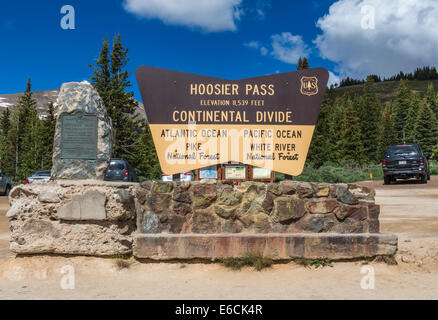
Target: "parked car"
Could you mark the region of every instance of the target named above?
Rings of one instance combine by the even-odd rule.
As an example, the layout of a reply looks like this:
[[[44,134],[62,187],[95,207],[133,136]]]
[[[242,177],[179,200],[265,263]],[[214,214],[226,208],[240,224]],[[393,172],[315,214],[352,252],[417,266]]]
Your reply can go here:
[[[139,182],[137,174],[130,164],[129,164],[127,160],[123,159],[111,159],[110,163],[107,170],[105,174],[104,180],[109,181],[114,181],[135,182]]]
[[[404,144],[400,145],[392,145],[388,147],[382,164],[384,173],[384,184],[390,184],[398,179],[402,179],[406,180],[412,178],[418,179],[422,183],[426,184],[430,177],[429,159],[431,155],[429,154],[424,154],[418,144]]]
[[[10,180],[6,176],[6,174],[2,173],[0,173],[0,193],[4,196],[8,196],[11,189],[12,189],[12,185]]]
[[[49,170],[39,170],[35,172],[32,175],[27,178],[26,178],[25,182],[26,184],[30,184],[40,182],[46,182],[50,181],[51,177],[51,171]]]

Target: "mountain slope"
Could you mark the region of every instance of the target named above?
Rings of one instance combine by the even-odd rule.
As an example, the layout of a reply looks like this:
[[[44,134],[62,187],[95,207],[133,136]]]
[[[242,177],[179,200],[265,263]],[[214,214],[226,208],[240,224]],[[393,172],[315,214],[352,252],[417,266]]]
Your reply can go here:
[[[375,87],[375,91],[380,98],[382,102],[386,103],[392,101],[396,97],[398,89],[400,82],[396,81],[389,81],[387,82],[380,82],[376,83]],[[421,81],[416,80],[412,81],[407,81],[412,90],[416,93],[424,94],[427,90],[428,85],[432,82],[438,92],[438,80],[433,80]],[[363,94],[364,84],[360,84],[362,85],[357,85],[339,88],[334,89],[330,92],[333,94],[333,97],[339,97],[344,95],[347,90],[350,95]]]
[[[39,114],[43,116],[46,114],[48,107],[48,103],[51,102],[55,103],[58,97],[60,89],[52,89],[54,90],[41,91],[37,91],[33,92],[33,97],[37,102],[37,109]],[[17,94],[12,94],[0,95],[0,113],[5,108],[9,107],[12,111],[16,104],[19,97],[23,95],[23,93],[19,93]],[[137,112],[141,118],[146,119],[146,117],[143,105],[139,101],[137,111]]]

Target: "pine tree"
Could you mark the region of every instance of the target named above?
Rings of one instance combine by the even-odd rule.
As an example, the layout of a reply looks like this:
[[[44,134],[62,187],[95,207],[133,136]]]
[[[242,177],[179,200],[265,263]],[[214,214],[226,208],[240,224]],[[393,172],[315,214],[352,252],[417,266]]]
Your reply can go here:
[[[133,97],[133,92],[125,92],[131,85],[129,79],[130,73],[125,69],[129,59],[127,55],[129,50],[123,47],[120,35],[116,35],[113,42],[111,53],[109,51],[107,38],[105,40],[99,58],[96,62],[91,80],[94,86],[103,100],[109,116],[111,118],[115,136],[115,140],[112,157],[117,158],[126,158],[132,165],[137,166],[139,161],[135,147],[135,143],[139,134],[137,130],[141,129],[142,125],[136,112],[137,104]]]
[[[334,132],[333,113],[334,108],[327,93],[324,97],[321,107],[319,118],[316,125],[315,130],[312,141],[309,151],[308,161],[311,162],[317,168],[323,165],[327,161],[331,160],[336,145],[333,145],[332,140]]]
[[[161,178],[161,171],[151,133],[149,127],[145,126],[142,132],[138,138],[136,142],[136,148],[138,156],[141,160],[137,166],[137,170],[140,172],[140,176],[148,180],[159,179]]]
[[[379,160],[378,150],[375,146],[379,139],[382,113],[382,105],[375,91],[375,87],[374,78],[370,76],[365,84],[363,95],[359,98],[354,99],[354,104],[357,116],[358,116],[361,130],[361,140],[363,144],[365,155],[365,160],[369,162],[375,162]]]
[[[110,61],[109,56],[109,47],[108,38],[105,38],[101,50],[99,59],[95,59],[96,66],[88,65],[95,70],[93,70],[93,76],[90,78],[92,82],[94,87],[97,91],[102,99],[107,110],[107,112],[110,118],[112,117],[112,110],[113,106],[111,102],[111,94],[110,96],[111,86]]]
[[[35,132],[38,118],[36,108],[36,101],[33,97],[31,89],[31,80],[28,78],[27,88],[23,95],[19,98],[12,118],[13,118],[12,124],[8,136],[8,141],[13,151],[13,164],[14,172],[11,173],[16,181],[23,181],[25,177],[34,170],[30,168],[32,161],[32,157],[37,155],[31,153],[35,152],[35,144],[37,143],[38,139]]]
[[[1,128],[0,128],[2,138],[7,137],[9,131],[11,127],[11,113],[8,107],[2,113],[0,120],[0,124]]]
[[[394,128],[394,124],[393,120],[392,111],[390,107],[389,107],[383,112],[382,119],[382,128],[380,136],[379,147],[379,159],[383,159],[384,156],[387,148],[389,146],[397,143],[397,138],[396,133]]]
[[[302,70],[309,69],[309,63],[307,58],[305,56],[304,58],[300,57],[297,65],[297,69],[298,71]]]
[[[302,70],[303,66],[303,62],[301,57],[299,57],[299,60],[297,65],[297,69],[298,71]]]
[[[343,155],[343,159],[350,161],[357,164],[364,164],[364,150],[361,139],[361,135],[359,123],[359,120],[355,114],[352,101],[349,99],[347,102],[347,106],[345,112],[345,117],[342,123],[342,137],[341,148]]]
[[[406,119],[405,132],[405,138],[403,142],[406,143],[416,143],[416,125],[418,117],[418,111],[420,107],[421,101],[420,97],[416,94],[413,98],[412,102],[407,113]]]
[[[9,142],[9,135],[11,128],[11,113],[8,107],[2,113],[0,120],[1,131],[0,142],[0,168],[2,172],[7,174],[7,176],[11,176],[14,172],[13,159],[14,161],[14,151]]]
[[[427,91],[425,95],[425,98],[426,102],[434,113],[435,113],[436,118],[438,119],[438,96],[436,92],[432,83],[430,83],[427,89]]]
[[[22,181],[28,176],[32,174],[35,170],[39,168],[39,162],[41,146],[40,129],[41,122],[36,109],[36,101],[32,98],[31,85],[29,80],[27,92],[25,93],[29,98],[26,102],[19,107],[22,111],[22,115],[19,120],[21,121],[25,120],[22,127],[23,131],[19,135],[19,139],[20,143],[19,148],[19,159],[16,178],[18,181]]]
[[[412,96],[410,88],[405,80],[401,80],[400,83],[396,99],[394,105],[394,124],[397,135],[397,137],[400,142],[405,140],[406,134],[405,130],[407,114],[411,106],[412,102]]]
[[[416,140],[422,149],[426,153],[432,153],[433,149],[438,143],[438,132],[437,119],[434,112],[431,109],[427,103],[423,102],[420,108],[416,125]]]
[[[310,69],[309,68],[309,63],[307,58],[305,57],[304,56],[302,63],[302,70]]]
[[[52,163],[53,147],[56,122],[55,112],[53,103],[48,103],[48,109],[47,114],[44,120],[40,124],[40,149],[38,153],[39,155],[39,161],[40,163],[39,167],[42,169],[48,170],[52,167]]]

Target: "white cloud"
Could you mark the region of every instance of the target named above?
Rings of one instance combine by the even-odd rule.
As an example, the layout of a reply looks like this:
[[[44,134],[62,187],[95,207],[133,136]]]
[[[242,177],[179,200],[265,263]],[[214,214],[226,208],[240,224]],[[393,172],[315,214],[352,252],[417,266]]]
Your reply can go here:
[[[304,42],[301,36],[293,35],[289,32],[282,32],[284,33],[272,35],[271,38],[270,49],[263,45],[257,41],[251,41],[243,44],[246,46],[255,49],[259,51],[261,55],[265,56],[269,54],[278,60],[287,63],[293,64],[297,64],[300,57],[308,57],[311,51],[308,47]]]
[[[260,42],[256,41],[251,41],[244,43],[244,46],[254,49],[258,50],[263,57],[269,53],[269,50],[265,47],[260,44]]]
[[[339,0],[331,6],[328,14],[318,20],[317,25],[323,32],[314,41],[320,52],[321,57],[338,63],[336,71],[343,75],[348,75],[362,78],[369,74],[378,74],[384,76],[396,74],[401,70],[406,71],[411,71],[417,67],[425,65],[438,65],[438,18],[438,0]],[[362,23],[363,18],[362,7],[367,5],[375,7],[375,29],[362,29]]]
[[[156,18],[161,20],[165,23],[171,25],[178,25],[199,28],[209,32],[230,31],[236,30],[236,23],[244,12],[238,7],[243,0],[124,0],[123,7],[129,12],[135,14],[139,17],[143,18],[152,19]]]
[[[259,49],[260,45],[261,44],[257,41],[251,41],[244,43],[244,45],[250,48]]]
[[[304,42],[301,36],[297,35],[294,35],[289,32],[285,32],[271,36],[272,44],[272,49],[271,54],[277,59],[281,61],[286,63],[297,64],[300,57],[308,56],[311,51],[308,47]]]
[[[327,86],[330,87],[332,85],[339,84],[341,80],[339,76],[330,71],[329,72],[329,80]]]

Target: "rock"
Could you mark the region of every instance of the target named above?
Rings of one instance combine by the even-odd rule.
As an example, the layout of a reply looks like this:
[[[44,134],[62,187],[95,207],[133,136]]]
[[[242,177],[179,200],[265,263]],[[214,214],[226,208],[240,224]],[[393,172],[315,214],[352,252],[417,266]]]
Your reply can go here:
[[[237,191],[236,191],[227,190],[223,191],[218,201],[219,206],[220,205],[229,206],[234,206],[242,202],[243,196],[241,192]]]
[[[105,220],[107,217],[105,208],[106,196],[100,192],[93,190],[88,190],[82,195],[74,195],[72,201],[60,207],[57,214],[59,219],[64,220],[74,220],[78,221],[85,220]]]
[[[401,257],[401,261],[405,263],[411,264],[415,263],[415,258],[411,256],[404,255]]]
[[[39,194],[38,198],[40,202],[45,203],[57,203],[61,202],[61,201],[56,191],[57,190],[50,190],[50,189],[45,192]]]
[[[151,190],[154,183],[154,181],[150,180],[146,181],[145,181],[140,184],[142,188],[148,191],[150,191]]]
[[[343,222],[337,225],[336,231],[339,233],[344,234],[365,233],[367,232],[367,223],[359,220],[357,220],[350,218],[346,218]]]
[[[335,186],[335,192],[336,198],[341,202],[350,205],[354,205],[358,204],[358,201],[356,197],[349,191],[348,186],[340,184]]]
[[[309,214],[300,219],[297,223],[298,228],[307,232],[318,233],[328,232],[332,231],[334,226],[335,226],[335,222],[332,215],[322,214]]]
[[[337,208],[338,204],[337,200],[331,199],[319,199],[315,200],[311,200],[307,202],[306,206],[309,212],[313,214],[327,214],[332,212]]]
[[[266,212],[270,212],[273,210],[274,204],[274,200],[279,196],[275,193],[273,193],[269,191],[266,194],[265,198],[263,201],[262,206]]]
[[[151,234],[158,233],[160,232],[159,227],[159,220],[158,216],[154,213],[150,211],[147,211],[143,218],[142,228],[142,232],[144,233]]]
[[[369,187],[356,185],[354,184],[349,184],[349,189],[352,194],[358,199],[370,201],[374,201],[375,197],[376,194],[374,189]]]
[[[57,118],[54,141],[53,156],[52,178],[57,179],[96,179],[103,180],[104,174],[108,166],[111,156],[113,144],[113,135],[111,119],[107,116],[106,109],[101,98],[97,92],[90,83],[85,81],[80,83],[75,82],[63,84],[58,97],[56,114]],[[61,117],[64,115],[97,115],[97,156],[95,160],[75,159],[61,159]]]
[[[12,222],[12,230],[10,248],[12,252],[19,254],[59,254],[78,255],[109,256],[117,254],[128,254],[132,252],[132,236],[125,235],[121,235],[116,228],[92,224],[68,224],[55,221],[32,219],[28,219],[23,223],[16,221]]]
[[[138,201],[140,205],[144,205],[148,196],[149,192],[143,188],[138,188],[134,191],[136,192],[136,198]]]
[[[217,233],[220,229],[220,222],[218,218],[214,215],[208,211],[202,210],[198,210],[194,212],[191,223],[192,225],[191,231],[194,233],[202,234]]]
[[[277,222],[283,223],[292,220],[300,219],[306,212],[304,205],[304,201],[296,196],[290,196],[288,197],[279,197],[274,200],[273,216],[273,220]]]
[[[188,190],[190,186],[190,185],[183,184],[181,185],[177,185],[174,189],[173,195],[172,198],[174,201],[190,204],[192,203],[192,199],[191,198],[190,193]]]
[[[158,213],[165,211],[169,206],[171,200],[171,196],[167,194],[156,194],[153,193],[149,194],[146,200],[146,203],[153,212]]]
[[[168,193],[172,192],[173,188],[173,183],[171,182],[167,182],[157,181],[153,183],[152,192],[157,193]]]
[[[328,185],[319,184],[315,184],[314,186],[316,191],[316,197],[329,197],[330,193],[330,186]]]
[[[10,218],[11,219],[16,217],[19,216],[20,213],[23,212],[23,207],[27,205],[29,203],[25,200],[27,199],[19,199],[15,201],[8,211],[6,215],[6,217]]]
[[[117,202],[123,203],[122,204],[126,210],[130,211],[134,211],[135,209],[135,203],[134,196],[129,192],[125,189],[119,189],[116,193],[116,194],[118,197]]]
[[[370,219],[369,221],[368,219],[368,232],[371,233],[379,233],[380,231],[380,224],[379,220]]]
[[[229,233],[233,234],[240,233],[243,231],[243,224],[238,220],[234,220],[232,221],[228,220],[221,224],[221,232],[224,233]]]
[[[182,233],[184,228],[184,223],[185,225],[186,220],[184,217],[176,215],[170,215],[169,220],[168,218],[169,231],[170,233],[177,234]]]
[[[38,192],[35,191],[31,186],[32,185],[19,185],[11,190],[9,195],[9,199],[18,199],[24,197],[34,196],[38,196]]]
[[[269,217],[266,213],[263,208],[260,204],[256,202],[252,202],[249,208],[245,212],[238,215],[238,218],[243,224],[246,228],[252,228],[256,232],[268,232],[270,228],[270,221]]]
[[[216,199],[217,197],[217,189],[215,184],[197,184],[192,187],[193,191],[193,202],[194,208],[198,209],[201,208],[201,209],[209,207]]]
[[[229,219],[234,217],[236,212],[236,208],[231,208],[224,206],[219,205],[215,205],[214,208],[214,212],[220,217],[224,219]]]
[[[280,182],[280,186],[279,189],[283,195],[290,195],[297,194],[302,198],[312,198],[314,194],[314,191],[311,184],[306,182],[300,182],[294,181],[287,180]]]
[[[177,203],[173,204],[170,210],[170,211],[175,213],[176,215],[185,216],[191,213],[192,213],[192,208],[189,204],[183,203]]]
[[[379,219],[380,211],[380,206],[372,203],[373,204],[368,204],[368,211],[369,219],[373,220],[377,220]]]

